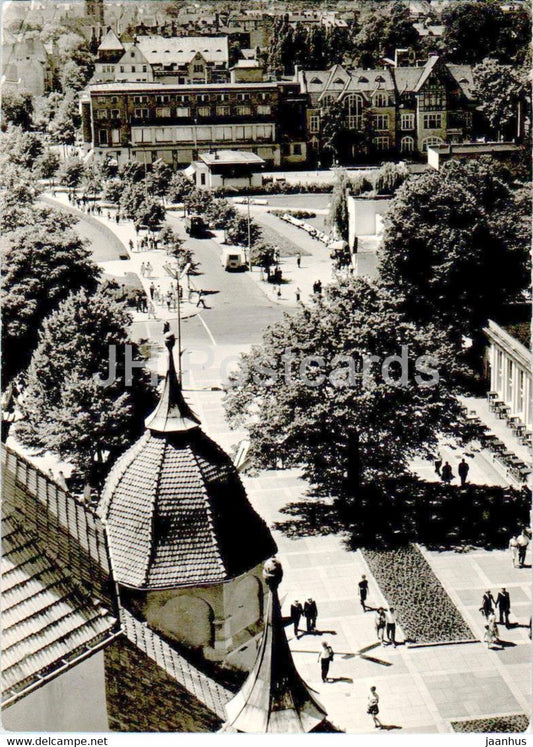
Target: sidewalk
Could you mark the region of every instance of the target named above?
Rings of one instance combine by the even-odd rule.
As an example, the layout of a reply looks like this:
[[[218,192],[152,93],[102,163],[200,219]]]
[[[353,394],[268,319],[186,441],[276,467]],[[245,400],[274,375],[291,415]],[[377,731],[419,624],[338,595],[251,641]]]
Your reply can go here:
[[[283,256],[283,250],[279,265],[283,274],[283,282],[279,287],[264,280],[264,272],[256,266],[249,275],[270,299],[289,308],[297,306],[297,289],[300,289],[300,301],[306,303],[313,295],[313,284],[319,279],[324,287],[332,282],[337,274],[333,267],[329,250],[324,243],[312,237],[305,231],[284,221],[268,212],[272,207],[255,206],[251,205],[251,214],[260,226],[264,225],[280,234],[295,247],[293,256]],[[377,261],[376,253],[377,249],[375,237],[360,237],[358,254],[354,255],[353,275],[375,276]],[[247,206],[237,204],[236,207],[242,212],[247,212]],[[298,249],[301,253],[300,269],[297,265]],[[346,270],[340,274],[345,275]]]
[[[288,617],[291,601],[314,597],[318,607],[317,635],[302,635],[295,640],[291,624],[285,628],[298,672],[318,694],[334,724],[349,733],[378,733],[365,709],[370,686],[375,685],[380,696],[381,718],[388,729],[404,733],[452,733],[451,722],[509,714],[529,714],[530,688],[529,638],[526,627],[502,628],[501,635],[509,644],[501,651],[490,651],[481,643],[413,648],[382,646],[376,641],[373,612],[364,613],[359,603],[357,584],[364,572],[369,581],[368,605],[374,607],[387,603],[360,552],[347,550],[339,530],[328,526],[327,505],[305,495],[308,487],[298,470],[270,470],[243,479],[250,501],[273,531],[284,572],[280,595],[284,615]],[[531,593],[529,569],[513,569],[508,552],[476,550],[470,554],[423,552],[452,599],[474,631],[482,637],[482,620],[478,611],[482,594],[488,587],[494,592],[505,585],[510,591],[514,619],[522,625],[528,622]],[[186,394],[207,433],[228,450],[242,436],[229,430],[222,411],[222,393],[203,391]],[[321,683],[318,653],[322,639],[327,640],[336,652],[330,671],[331,682]],[[211,381],[211,372],[207,370],[188,377],[194,389]]]
[[[117,224],[115,218],[116,211],[105,209],[100,216],[92,214],[88,215],[82,210],[76,208],[68,202],[66,194],[61,193],[54,197],[46,193],[47,198],[79,214],[81,218],[89,218],[99,223],[112,232],[121,243],[128,258],[106,261],[97,263],[104,273],[116,279],[118,283],[122,284],[127,273],[132,273],[150,301],[150,287],[153,282],[154,287],[159,287],[164,303],[155,304],[155,318],[159,320],[177,320],[177,309],[168,309],[164,299],[168,290],[176,287],[176,283],[166,270],[165,265],[177,269],[177,261],[162,250],[130,251],[130,240],[136,248],[139,237],[131,221],[121,221]],[[181,300],[181,315],[182,319],[196,315],[198,311],[195,304]],[[144,321],[148,318],[148,313],[132,310],[133,322]],[[152,264],[152,271],[149,276],[141,276],[141,266],[144,262]],[[106,217],[109,212],[112,218]]]

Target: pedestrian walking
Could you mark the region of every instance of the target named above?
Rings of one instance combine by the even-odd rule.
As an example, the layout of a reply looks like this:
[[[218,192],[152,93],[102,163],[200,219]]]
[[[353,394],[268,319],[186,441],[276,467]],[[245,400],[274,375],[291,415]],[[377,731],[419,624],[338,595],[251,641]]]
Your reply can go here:
[[[142,262],[140,268],[140,273],[142,277],[144,277],[146,272],[146,269],[145,264],[146,263]]]
[[[298,638],[299,623],[301,618],[303,614],[303,608],[301,603],[296,599],[292,604],[290,610],[290,617],[293,624],[294,632],[295,637]]]
[[[300,303],[301,297],[301,289],[298,287],[297,287],[295,292],[296,300],[297,303]]]
[[[523,567],[525,562],[527,548],[530,540],[527,534],[525,528],[519,536],[516,539],[518,547],[518,557],[519,567]]]
[[[298,253],[297,258],[297,268],[300,269],[301,267],[301,253]]]
[[[385,611],[383,607],[379,607],[376,612],[375,621],[376,634],[378,641],[379,639],[383,645],[384,641],[385,630],[386,624]]]
[[[166,299],[167,309],[170,313],[172,301],[172,293],[169,289],[166,294]]]
[[[372,716],[374,722],[375,728],[382,728],[382,723],[378,717],[379,711],[379,696],[375,686],[372,686],[370,689],[367,708],[367,713]]]
[[[155,299],[154,298],[155,292],[155,284],[152,282],[149,287],[149,291],[151,300]]]
[[[118,225],[120,220],[120,215],[118,211],[117,211],[115,216],[115,220]]]
[[[315,632],[318,611],[316,603],[312,598],[308,598],[304,605],[304,615],[306,619],[307,632]]]
[[[151,300],[148,304],[148,319],[152,318],[156,320],[155,307],[152,301]]]
[[[452,479],[454,479],[453,472],[450,464],[446,461],[442,467],[441,474],[441,478],[444,483],[449,485]]]
[[[463,457],[458,466],[458,472],[460,479],[461,483],[461,487],[464,487],[466,483],[469,471],[469,466]]]
[[[479,611],[484,615],[487,620],[489,616],[494,610],[494,606],[495,604],[494,599],[490,590],[487,590],[484,594],[482,599],[482,603]]]
[[[439,456],[435,459],[434,464],[435,472],[439,477],[441,476],[442,458]]]
[[[130,239],[129,242],[129,247],[131,252],[133,252],[134,248],[134,244],[132,239]]]
[[[506,588],[503,586],[496,599],[496,607],[499,611],[499,624],[505,624],[506,628],[509,628],[510,624],[509,619],[509,615],[511,610],[510,595]]]
[[[321,674],[322,682],[327,682],[328,680],[329,667],[334,657],[334,652],[327,642],[328,641],[322,641],[322,647],[319,653],[318,660],[321,666]]]
[[[203,296],[204,295],[204,291],[200,289],[199,291],[198,289],[198,299],[195,307],[199,307],[201,304],[204,309],[207,308]]]
[[[511,537],[509,544],[509,549],[511,553],[512,562],[514,567],[518,567],[519,563],[519,559],[518,544],[516,537]]]
[[[496,617],[494,612],[491,612],[487,619],[487,624],[492,634],[495,641],[499,641],[499,632],[498,625],[496,621]]]
[[[151,278],[152,274],[153,268],[150,262],[148,261],[146,264],[145,269],[146,277]]]
[[[397,644],[395,639],[396,627],[396,619],[394,607],[390,607],[385,613],[386,627],[386,633],[388,642],[393,644],[395,648]]]
[[[493,649],[498,648],[498,644],[493,631],[489,625],[490,624],[486,624],[484,630],[484,637],[483,639],[486,644],[488,649]]]
[[[358,585],[359,591],[360,602],[364,612],[366,612],[366,601],[368,594],[368,580],[366,579],[366,575],[363,574],[361,580]]]

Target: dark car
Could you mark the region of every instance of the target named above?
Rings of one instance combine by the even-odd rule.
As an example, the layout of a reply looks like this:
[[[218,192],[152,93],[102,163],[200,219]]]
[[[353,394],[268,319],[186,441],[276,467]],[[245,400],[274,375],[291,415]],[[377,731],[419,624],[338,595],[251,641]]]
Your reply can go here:
[[[185,229],[189,236],[194,237],[203,236],[206,227],[202,217],[197,215],[191,215],[186,218],[185,223]]]

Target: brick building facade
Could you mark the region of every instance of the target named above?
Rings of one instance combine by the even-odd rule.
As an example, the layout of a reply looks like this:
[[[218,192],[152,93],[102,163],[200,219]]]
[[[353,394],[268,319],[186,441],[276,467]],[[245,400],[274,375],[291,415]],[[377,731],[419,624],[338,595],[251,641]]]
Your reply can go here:
[[[429,146],[447,142],[469,141],[472,137],[474,108],[472,70],[470,66],[445,64],[438,56],[431,56],[423,67],[391,65],[381,69],[346,69],[339,64],[326,71],[297,71],[296,77],[308,98],[307,113],[308,144],[311,157],[319,158],[324,142],[324,122],[330,107],[338,101],[344,109],[342,159],[346,162],[354,161],[361,156],[377,157],[381,154],[399,154],[406,157],[417,154],[424,154]]]
[[[81,104],[84,142],[94,149],[94,157],[101,159],[109,156],[122,163],[132,160],[150,163],[158,159],[175,166],[188,165],[201,153],[216,148],[255,152],[270,166],[304,163],[306,159],[305,104],[297,83],[255,82],[248,83],[177,84],[141,83],[115,83],[92,85],[82,97]]]

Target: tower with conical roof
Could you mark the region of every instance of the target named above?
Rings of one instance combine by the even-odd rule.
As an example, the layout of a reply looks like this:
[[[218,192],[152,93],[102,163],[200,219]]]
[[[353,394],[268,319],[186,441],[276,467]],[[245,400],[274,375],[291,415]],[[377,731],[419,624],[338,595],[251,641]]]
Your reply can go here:
[[[168,370],[159,404],[146,421],[146,432],[116,463],[109,475],[103,491],[98,511],[106,526],[114,578],[118,583],[122,602],[134,615],[168,638],[197,651],[206,658],[249,669],[255,655],[255,645],[248,645],[262,628],[264,587],[261,570],[262,562],[275,551],[275,543],[266,525],[250,505],[236,469],[227,454],[202,431],[199,420],[185,401],[173,360],[174,334],[166,332],[165,341],[168,352]]]
[[[277,590],[283,575],[281,565],[275,557],[265,563],[263,571],[266,583],[270,590],[263,635],[254,667],[240,691],[226,706],[227,720],[223,731],[235,731],[247,733],[306,733],[316,728],[325,720],[327,713],[316,697],[314,692],[302,679],[296,669],[285,633]]]

